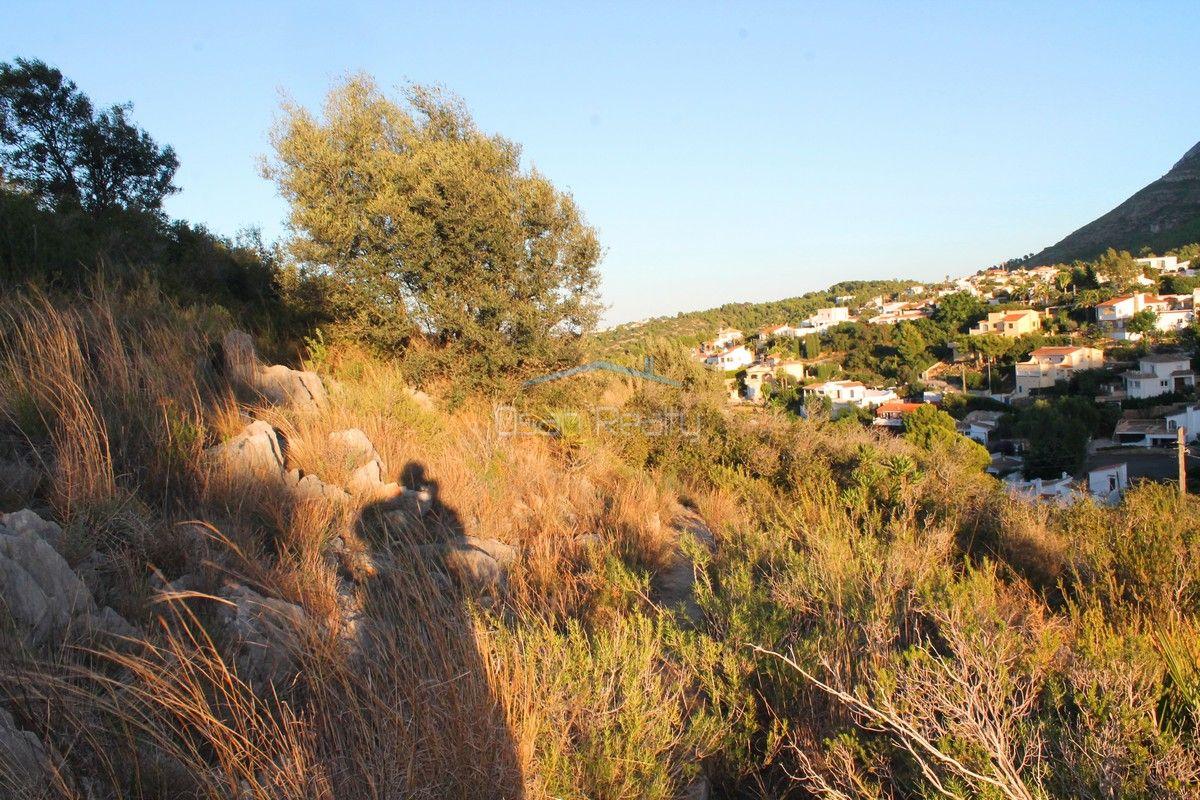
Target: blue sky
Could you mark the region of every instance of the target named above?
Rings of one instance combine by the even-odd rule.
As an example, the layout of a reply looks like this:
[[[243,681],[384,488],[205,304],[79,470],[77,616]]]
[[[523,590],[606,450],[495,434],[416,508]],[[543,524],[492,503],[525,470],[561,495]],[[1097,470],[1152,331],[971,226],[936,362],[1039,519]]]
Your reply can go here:
[[[255,224],[271,239],[285,234],[286,206],[256,170],[282,91],[313,107],[338,75],[365,70],[386,87],[410,81],[441,84],[464,97],[481,127],[522,143],[527,161],[574,194],[606,245],[603,291],[610,323],[746,300],[790,297],[843,279],[877,277],[935,278],[968,271],[1051,244],[1166,171],[1200,136],[1200,13],[1188,3],[431,3],[423,6],[394,3],[48,3],[0,1],[0,58],[36,56],[61,68],[100,104],[132,100],[137,122],[179,151],[182,193],[169,201],[168,212],[227,234]]]

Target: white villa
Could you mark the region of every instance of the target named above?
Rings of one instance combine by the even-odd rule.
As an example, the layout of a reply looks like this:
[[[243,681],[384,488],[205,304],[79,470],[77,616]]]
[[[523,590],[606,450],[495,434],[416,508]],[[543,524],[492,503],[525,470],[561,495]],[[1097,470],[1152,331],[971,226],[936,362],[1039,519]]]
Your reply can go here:
[[[1029,501],[1035,501],[1054,502],[1061,505],[1069,505],[1079,498],[1078,487],[1074,478],[1064,472],[1059,479],[1034,479],[1026,481],[1012,475],[1004,479],[1004,486],[1012,496]]]
[[[1059,381],[1069,380],[1072,374],[1077,371],[1102,368],[1104,361],[1103,352],[1096,348],[1077,346],[1049,346],[1035,349],[1031,352],[1029,361],[1018,363],[1015,368],[1016,387],[1015,395],[1022,398],[1030,395],[1033,390],[1051,388]]]
[[[769,357],[746,368],[745,381],[747,400],[758,401],[762,399],[764,387],[775,383],[780,376],[791,378],[797,380],[803,380],[806,375],[805,365],[802,361],[794,360],[783,360]]]
[[[1109,504],[1117,503],[1129,485],[1128,468],[1125,462],[1115,463],[1096,467],[1088,471],[1087,479],[1088,490],[1098,501]]]
[[[1041,315],[1036,311],[1029,309],[995,312],[989,313],[985,319],[981,320],[968,330],[970,335],[998,335],[1010,338],[1014,338],[1041,330]]]
[[[799,335],[809,332],[822,332],[839,324],[850,321],[850,309],[844,306],[831,307],[819,309],[816,313],[801,322],[798,326]]]
[[[736,370],[749,366],[754,363],[755,359],[752,353],[743,345],[736,346],[708,354],[704,360],[705,365],[711,368],[726,371]]]
[[[1195,373],[1191,370],[1190,359],[1185,355],[1168,353],[1144,356],[1139,361],[1137,370],[1123,373],[1121,377],[1124,383],[1126,396],[1133,399],[1145,399],[1175,392],[1184,391],[1195,387]]]
[[[847,407],[873,408],[885,403],[898,400],[898,396],[893,389],[871,389],[859,381],[839,380],[825,382],[804,387],[804,393],[806,397],[818,396],[830,398],[835,411]]]
[[[710,348],[714,350],[721,350],[736,342],[743,340],[744,336],[742,331],[730,328],[721,328],[716,333],[715,337],[709,344]]]
[[[1135,259],[1136,263],[1144,267],[1154,269],[1164,274],[1173,274],[1182,273],[1188,271],[1190,266],[1190,261],[1179,262],[1178,258],[1174,256],[1160,256],[1158,257],[1152,257]]]
[[[1001,411],[975,410],[968,413],[956,426],[961,434],[985,446],[989,443],[990,436],[996,429],[1003,414]]]

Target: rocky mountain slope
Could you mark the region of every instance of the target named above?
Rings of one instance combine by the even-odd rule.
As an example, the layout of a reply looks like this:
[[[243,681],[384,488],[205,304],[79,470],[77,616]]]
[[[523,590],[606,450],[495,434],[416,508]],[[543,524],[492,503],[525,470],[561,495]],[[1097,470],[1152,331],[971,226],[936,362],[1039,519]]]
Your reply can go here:
[[[1165,175],[1146,186],[1111,211],[1075,231],[1056,244],[1026,259],[1027,263],[1041,265],[1091,259],[1110,247],[1135,252],[1144,247],[1160,252],[1200,239],[1200,142],[1189,150]]]

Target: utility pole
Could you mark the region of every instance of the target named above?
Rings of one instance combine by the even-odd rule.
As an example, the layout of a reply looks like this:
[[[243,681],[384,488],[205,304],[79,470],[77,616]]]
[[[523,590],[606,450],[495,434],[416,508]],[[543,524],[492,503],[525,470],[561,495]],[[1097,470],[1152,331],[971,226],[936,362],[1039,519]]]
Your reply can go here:
[[[1178,487],[1180,496],[1184,496],[1187,492],[1186,485],[1186,428],[1180,426],[1177,430],[1177,447],[1178,469]]]

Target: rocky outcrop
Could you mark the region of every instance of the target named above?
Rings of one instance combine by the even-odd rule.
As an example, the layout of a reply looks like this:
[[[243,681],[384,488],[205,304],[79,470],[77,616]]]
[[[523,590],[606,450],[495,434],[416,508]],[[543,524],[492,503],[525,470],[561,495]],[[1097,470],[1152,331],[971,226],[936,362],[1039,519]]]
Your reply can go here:
[[[252,338],[242,331],[231,330],[224,337],[222,347],[226,372],[232,381],[263,396],[273,403],[293,405],[299,408],[317,410],[326,408],[328,404],[326,392],[320,377],[316,373],[291,369],[283,365],[263,365],[259,359]]]
[[[237,651],[236,662],[239,675],[253,683],[282,684],[292,679],[298,671],[296,658],[300,651],[301,637],[310,624],[308,616],[300,606],[277,599],[265,597],[241,584],[231,584],[220,591],[218,596],[224,601],[220,615],[221,620],[232,637]]]
[[[499,591],[506,587],[508,572],[518,555],[517,548],[495,539],[487,539],[470,536],[464,536],[453,541],[445,550],[444,555],[447,566],[464,582],[476,589],[488,591]]]
[[[0,516],[0,602],[16,631],[28,646],[38,646],[64,634],[69,630],[96,635],[130,635],[135,632],[131,625],[110,608],[98,609],[91,591],[77,573],[72,569],[59,551],[63,546],[63,533],[57,524],[43,519],[30,510]]]
[[[230,476],[242,479],[281,479],[284,471],[284,457],[280,439],[272,426],[262,421],[255,421],[250,423],[238,434],[231,439],[211,448],[207,452],[211,459],[225,469]]]
[[[51,788],[55,781],[55,770],[40,739],[32,732],[20,729],[7,711],[0,707],[0,785],[9,797],[35,799],[52,797]]]

